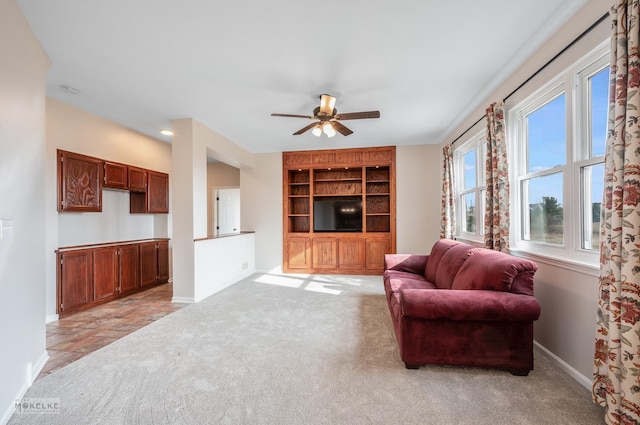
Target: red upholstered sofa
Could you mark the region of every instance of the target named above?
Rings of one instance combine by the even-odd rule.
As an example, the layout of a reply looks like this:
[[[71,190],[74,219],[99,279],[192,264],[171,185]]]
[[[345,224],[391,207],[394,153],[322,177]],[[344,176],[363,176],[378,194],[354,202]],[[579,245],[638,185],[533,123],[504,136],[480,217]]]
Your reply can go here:
[[[533,322],[539,318],[540,306],[533,294],[534,275],[538,265],[526,259],[441,238],[433,247],[430,255],[389,254],[385,256],[384,285],[401,357],[407,368],[414,369],[425,364],[439,364],[506,369],[517,375],[527,375],[533,368]]]

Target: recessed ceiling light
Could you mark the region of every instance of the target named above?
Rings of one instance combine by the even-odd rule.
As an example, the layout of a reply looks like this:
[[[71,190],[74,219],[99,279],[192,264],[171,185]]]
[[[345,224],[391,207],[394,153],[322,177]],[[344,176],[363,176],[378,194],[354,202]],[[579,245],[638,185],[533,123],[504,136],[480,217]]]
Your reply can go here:
[[[71,86],[67,85],[62,85],[58,86],[60,87],[62,91],[68,94],[74,95],[79,93],[80,91],[77,89]]]
[[[173,135],[173,131],[165,129],[164,129],[160,131],[160,133],[167,136],[171,136]]]

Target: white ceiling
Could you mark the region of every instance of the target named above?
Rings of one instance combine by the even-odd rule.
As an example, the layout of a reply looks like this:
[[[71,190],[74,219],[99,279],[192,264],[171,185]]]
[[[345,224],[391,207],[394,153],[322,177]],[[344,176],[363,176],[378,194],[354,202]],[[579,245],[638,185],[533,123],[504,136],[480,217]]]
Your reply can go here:
[[[47,76],[47,95],[161,140],[171,141],[158,133],[163,128],[171,128],[171,119],[193,118],[254,153],[292,150],[439,143],[509,75],[580,8],[587,0],[437,0],[372,0],[365,2],[350,0],[273,0],[268,2],[252,0],[115,0],[103,1],[69,0],[59,1],[17,0],[53,64]],[[291,134],[311,122],[305,119],[270,117],[271,112],[311,115],[322,93],[335,95],[339,112],[379,110],[382,118],[343,122],[354,131],[354,135],[316,138],[309,132],[296,137]],[[76,95],[66,94],[59,86],[68,85],[80,90]]]

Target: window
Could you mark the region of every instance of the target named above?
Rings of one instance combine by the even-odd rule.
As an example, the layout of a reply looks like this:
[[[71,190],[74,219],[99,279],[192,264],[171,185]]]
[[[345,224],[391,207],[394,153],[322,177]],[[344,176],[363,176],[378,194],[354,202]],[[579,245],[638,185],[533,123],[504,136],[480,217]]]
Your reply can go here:
[[[454,165],[456,172],[457,215],[456,220],[459,225],[457,235],[465,239],[481,241],[483,237],[484,219],[485,171],[486,143],[484,131],[454,150]]]
[[[601,47],[596,54],[583,59],[519,105],[509,111],[508,119],[510,148],[513,153],[512,168],[515,179],[512,183],[512,218],[513,248],[558,258],[596,264],[599,244],[600,205],[602,199],[605,145],[607,126],[609,68],[607,47]]]

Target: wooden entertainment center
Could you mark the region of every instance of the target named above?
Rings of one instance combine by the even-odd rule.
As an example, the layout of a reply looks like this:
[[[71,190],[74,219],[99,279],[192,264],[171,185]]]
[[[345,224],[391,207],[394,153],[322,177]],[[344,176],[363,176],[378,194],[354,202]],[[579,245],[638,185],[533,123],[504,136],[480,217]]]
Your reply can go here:
[[[373,148],[283,152],[283,272],[296,273],[380,274],[383,270],[384,253],[396,253],[395,147],[377,147]],[[332,200],[337,205],[355,205],[346,211],[362,215],[341,227],[334,223],[336,231],[327,230],[325,222],[333,219],[317,217],[316,204],[318,209],[324,200]]]

